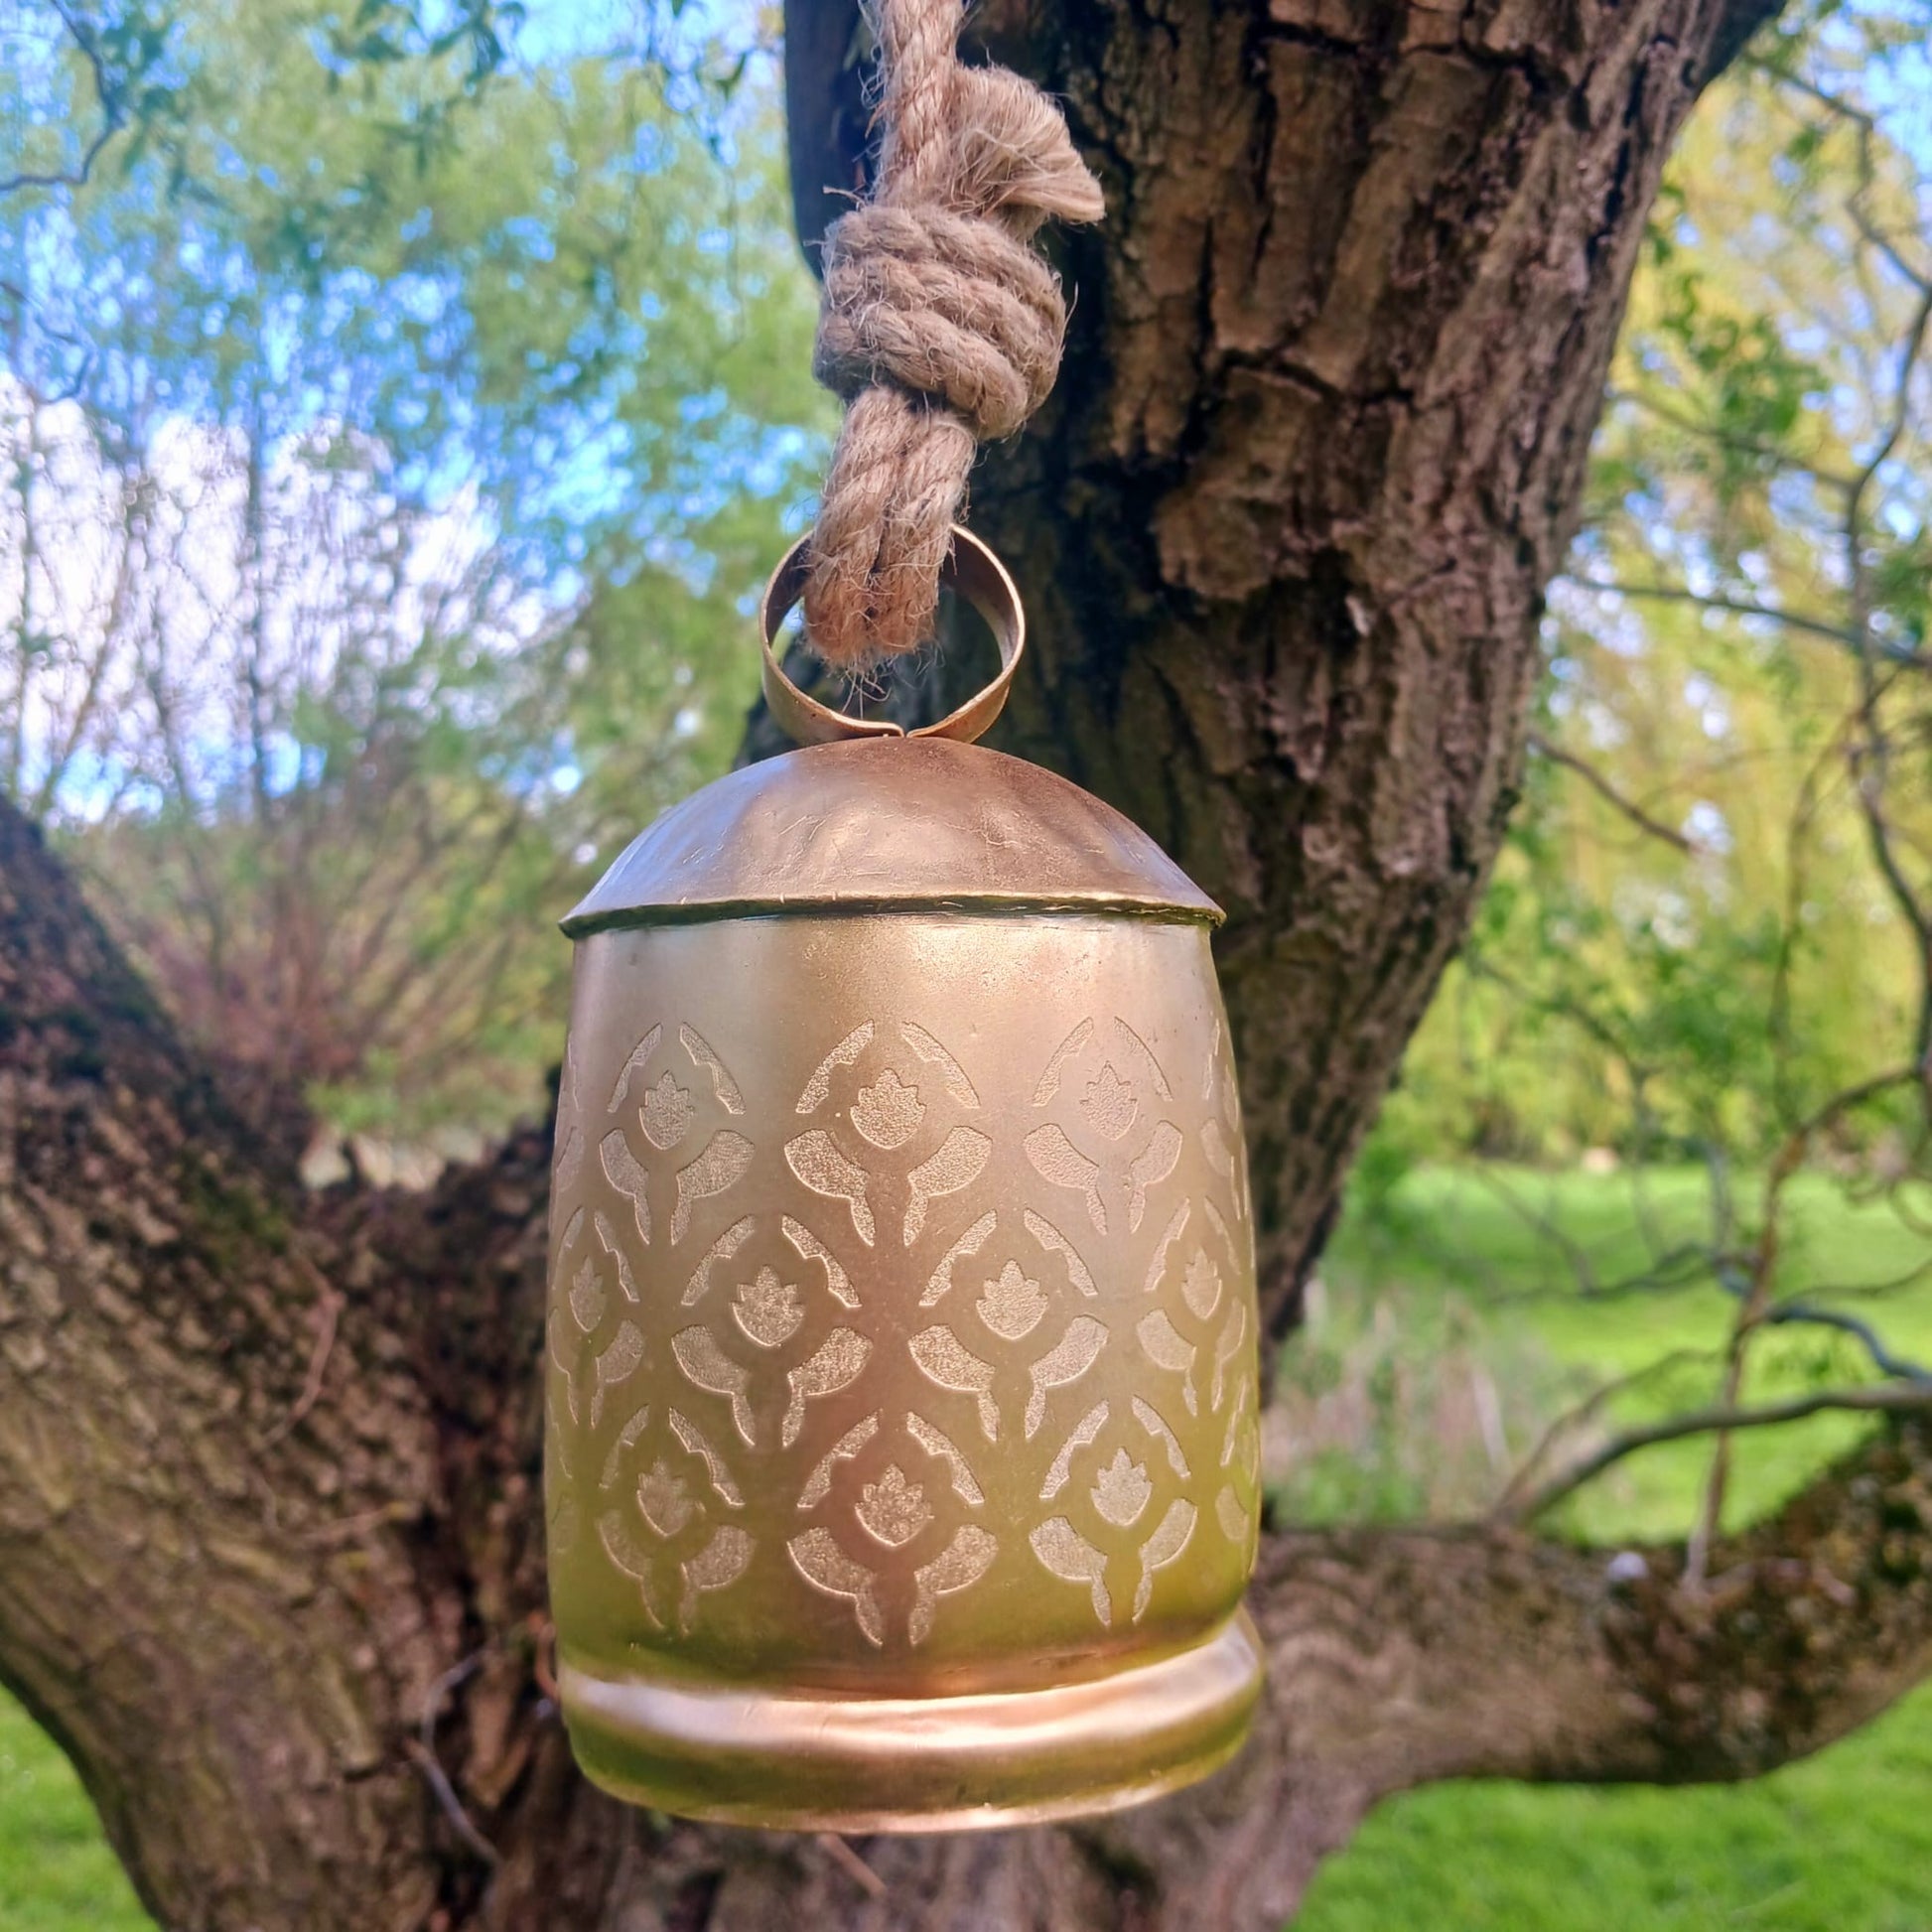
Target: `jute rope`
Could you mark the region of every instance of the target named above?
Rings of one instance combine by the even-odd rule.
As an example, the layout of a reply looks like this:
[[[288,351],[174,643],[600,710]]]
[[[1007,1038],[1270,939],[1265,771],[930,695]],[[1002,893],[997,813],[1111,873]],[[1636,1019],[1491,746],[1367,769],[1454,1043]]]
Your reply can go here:
[[[968,69],[956,59],[961,0],[877,0],[882,71],[883,148],[873,199],[831,225],[824,244],[824,290],[813,370],[849,404],[824,487],[804,605],[808,639],[825,660],[848,669],[919,646],[931,633],[940,571],[979,440],[1013,435],[1048,394],[1058,368],[1066,312],[1057,279],[1030,244],[1045,218],[1097,221],[1105,210],[1098,185],[1074,151],[1058,107],[1030,82],[1006,69]]]

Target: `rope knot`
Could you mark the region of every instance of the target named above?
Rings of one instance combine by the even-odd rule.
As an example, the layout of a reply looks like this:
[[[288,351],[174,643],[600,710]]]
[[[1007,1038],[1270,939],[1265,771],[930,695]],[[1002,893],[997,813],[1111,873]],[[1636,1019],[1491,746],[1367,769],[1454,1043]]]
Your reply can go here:
[[[813,364],[818,379],[849,402],[878,382],[944,402],[984,441],[1010,437],[1033,414],[1049,392],[1058,367],[1066,312],[1056,279],[1028,246],[994,223],[937,210],[869,206],[842,217],[828,232],[824,255],[824,295]]]
[[[1058,280],[1029,243],[1047,217],[1092,221],[1104,212],[1099,187],[1074,150],[1058,108],[1027,80],[1005,69],[964,69],[956,59],[959,0],[885,0],[880,24],[886,132],[875,199],[832,224],[823,249],[824,291],[813,370],[850,404],[825,485],[805,603],[808,636],[823,658],[846,667],[917,647],[931,630],[939,575],[978,440],[1012,436],[1046,398],[1058,370],[1066,314]]]

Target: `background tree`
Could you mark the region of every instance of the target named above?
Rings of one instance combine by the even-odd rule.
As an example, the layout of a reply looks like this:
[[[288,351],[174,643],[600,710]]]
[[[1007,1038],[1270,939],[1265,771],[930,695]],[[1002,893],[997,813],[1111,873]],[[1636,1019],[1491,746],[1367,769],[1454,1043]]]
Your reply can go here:
[[[767,86],[743,92],[706,70],[703,46],[612,50],[574,18],[540,63],[508,59],[486,11],[428,32],[407,9],[363,8],[352,35],[328,11],[300,5],[88,28],[56,20],[19,62],[34,102],[70,89],[76,109],[58,129],[28,118],[21,145],[65,185],[100,86],[129,125],[72,191],[22,190],[0,203],[9,331],[0,675],[11,719],[0,782],[34,816],[57,827],[191,1036],[245,1071],[269,1109],[317,1102],[343,1125],[504,1124],[541,1106],[544,1044],[567,973],[549,923],[633,831],[735,744],[743,701],[714,673],[715,647],[781,544],[828,412],[808,378],[810,314],[781,225],[776,125]],[[148,48],[147,109],[103,44]]]
[[[1932,1449],[1909,1375],[1872,1382],[1856,1402],[1899,1416],[1760,1524],[1727,1533],[1717,1478],[1690,1548],[1609,1553],[1495,1522],[1459,1531],[1277,1529],[1266,1538],[1255,1603],[1271,1653],[1271,1693],[1254,1747],[1220,1779],[1153,1809],[1063,1831],[843,1848],[707,1831],[620,1811],[575,1777],[547,1690],[534,1492],[545,1137],[530,1131],[421,1199],[347,1187],[312,1201],[152,1003],[39,839],[0,814],[0,1203],[8,1254],[0,1327],[0,1672],[69,1749],[156,1914],[192,1925],[941,1924],[1272,1924],[1378,1797],[1432,1777],[1744,1777],[1851,1728],[1932,1669]],[[1273,1332],[1289,1330],[1349,1163],[1497,857],[1543,659],[1542,592],[1569,544],[1619,315],[1644,245],[1669,147],[1696,98],[1758,25],[1760,8],[1666,0],[1614,10],[1304,9],[988,9],[979,25],[995,51],[1058,86],[1110,193],[1107,228],[1072,245],[1076,339],[1049,422],[988,465],[976,520],[1015,562],[1042,637],[1008,736],[1147,822],[1232,911],[1221,960],[1241,1045]],[[1679,578],[1641,476],[1581,571],[1624,583],[1809,616],[1774,472],[1873,461],[1851,416],[1802,422],[1816,348],[1750,337],[1748,294],[1671,290],[1666,278],[1641,401],[1683,416],[1710,465],[1695,579]],[[1909,594],[1857,591],[1912,526],[1873,507],[1888,452],[1848,502],[1850,606],[1818,620],[1850,634],[1851,814],[1911,894],[1894,659],[1917,653]],[[1921,1080],[1922,1047],[1863,1071],[1849,1040],[1755,1084],[1742,1126],[1660,1089],[1665,1132],[1797,1163],[1843,1128],[1855,1153]],[[808,237],[863,163],[854,14],[813,0],[787,21],[794,197]],[[1676,1426],[1725,1439],[1743,1427],[1748,1349],[1777,1307],[1775,1189],[1745,1239],[1707,1243],[1706,1272],[1744,1261],[1715,1402]],[[1551,930],[1521,957],[1503,900],[1478,969],[1532,968],[1553,1023],[1624,994],[1598,948]],[[329,251],[376,247],[415,214],[364,207],[395,153],[381,146],[323,199]],[[385,101],[451,56],[398,16],[399,41],[345,59]],[[1621,1016],[1649,1029],[1629,1089],[1702,1006],[1652,972]],[[1782,154],[1801,193],[1859,117],[1819,101]],[[166,149],[184,182],[220,182],[194,110]],[[1771,428],[1778,458],[1734,481],[1719,457]],[[1584,763],[1598,752],[1552,702],[1542,741]],[[380,468],[337,498],[357,529],[396,474]],[[1547,640],[1570,663],[1589,591]],[[1881,213],[1878,172],[1858,205],[1911,264]],[[43,177],[98,170],[94,161],[58,147]],[[1672,908],[1656,899],[1650,960],[1667,957]],[[438,123],[460,156],[471,94]],[[1900,342],[1877,304],[1853,327]],[[665,396],[709,395],[667,363]]]

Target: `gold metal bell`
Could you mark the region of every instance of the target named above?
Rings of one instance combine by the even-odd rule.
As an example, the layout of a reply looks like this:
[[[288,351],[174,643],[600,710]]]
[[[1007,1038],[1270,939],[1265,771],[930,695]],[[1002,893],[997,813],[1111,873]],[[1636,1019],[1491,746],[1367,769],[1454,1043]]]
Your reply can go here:
[[[911,737],[821,708],[785,681],[770,642],[800,584],[799,552],[779,567],[763,607],[766,694],[805,749],[718,780],[655,822],[564,923],[578,944],[573,1017],[557,1121],[545,1455],[550,1577],[564,1710],[578,1761],[608,1790],[666,1811],[762,1827],[929,1830],[1031,1822],[1131,1805],[1203,1775],[1238,1748],[1261,1686],[1258,1639],[1242,1604],[1259,1527],[1257,1342],[1252,1228],[1234,1069],[1207,937],[1219,911],[1138,828],[1066,780],[970,743],[996,716],[1025,639],[1016,591],[991,552],[956,531],[952,573],[1001,641],[1002,675],[959,713]]]

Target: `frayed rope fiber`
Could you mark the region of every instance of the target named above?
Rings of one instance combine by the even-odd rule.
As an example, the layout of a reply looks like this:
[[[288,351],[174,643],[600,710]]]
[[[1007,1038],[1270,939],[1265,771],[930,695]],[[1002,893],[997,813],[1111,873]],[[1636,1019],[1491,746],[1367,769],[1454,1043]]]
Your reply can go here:
[[[849,403],[823,490],[804,602],[807,639],[825,661],[848,670],[918,647],[932,633],[940,575],[978,442],[1014,434],[1050,392],[1060,359],[1066,310],[1057,278],[1030,245],[1044,220],[1097,221],[1105,210],[1098,184],[1074,151],[1059,108],[1031,83],[1006,69],[967,69],[955,54],[963,12],[958,0],[879,0],[883,144],[874,197],[828,229],[814,374]]]

